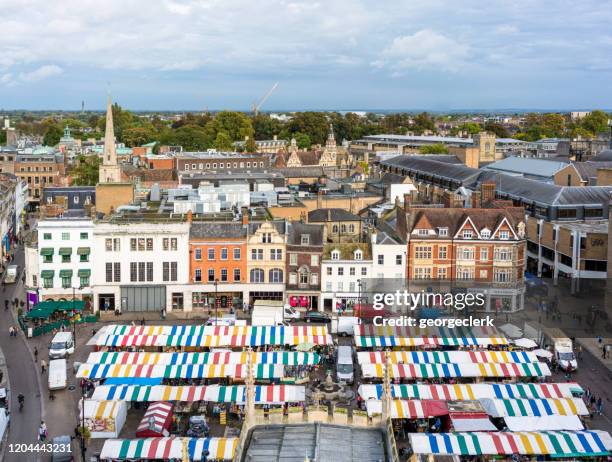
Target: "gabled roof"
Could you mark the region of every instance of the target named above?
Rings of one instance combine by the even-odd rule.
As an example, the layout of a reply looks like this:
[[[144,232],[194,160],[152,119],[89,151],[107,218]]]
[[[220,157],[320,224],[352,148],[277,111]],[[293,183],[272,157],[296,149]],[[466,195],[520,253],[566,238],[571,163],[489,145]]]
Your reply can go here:
[[[330,221],[338,222],[345,221],[360,221],[362,218],[346,210],[338,208],[323,208],[312,211],[308,213],[308,221],[312,223],[318,223]]]
[[[289,222],[288,231],[288,240],[287,244],[292,245],[301,245],[301,235],[309,235],[309,242],[308,246],[323,246],[323,226],[316,224],[308,224],[297,221]]]

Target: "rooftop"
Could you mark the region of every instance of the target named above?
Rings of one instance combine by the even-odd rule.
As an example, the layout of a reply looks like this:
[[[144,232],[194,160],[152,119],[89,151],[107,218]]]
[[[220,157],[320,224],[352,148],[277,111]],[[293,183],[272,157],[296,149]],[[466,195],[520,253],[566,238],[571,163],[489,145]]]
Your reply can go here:
[[[508,157],[506,158],[492,163],[483,168],[486,170],[493,170],[542,177],[552,177],[559,171],[568,166],[568,164],[563,162],[535,158],[515,157]]]

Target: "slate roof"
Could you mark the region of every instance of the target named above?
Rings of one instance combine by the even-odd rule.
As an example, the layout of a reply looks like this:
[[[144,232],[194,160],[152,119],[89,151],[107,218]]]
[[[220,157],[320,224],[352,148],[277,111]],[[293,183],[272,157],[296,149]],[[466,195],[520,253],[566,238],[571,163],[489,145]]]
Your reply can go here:
[[[557,172],[569,165],[567,163],[549,160],[533,158],[513,157],[508,157],[506,158],[488,165],[483,169],[489,170],[493,170],[513,173],[545,177],[553,177]]]
[[[338,208],[321,208],[308,213],[308,221],[311,223],[318,223],[330,221],[334,222],[351,221],[360,221],[362,218],[346,210]]]
[[[240,223],[218,223],[202,222],[204,223],[192,222],[190,229],[190,239],[230,238],[237,239],[246,237],[246,228]]]
[[[606,161],[612,161],[612,149],[608,149],[602,151],[591,159],[591,161],[599,162]]]
[[[305,234],[310,235],[308,246],[323,246],[323,226],[316,224],[308,224],[297,221],[289,222],[288,231],[288,245],[301,245],[301,236]]]
[[[386,166],[403,168],[430,174],[442,178],[459,181],[466,181],[479,175],[480,170],[461,165],[451,164],[434,160],[426,159],[421,156],[411,156],[401,155],[381,162],[381,164]]]

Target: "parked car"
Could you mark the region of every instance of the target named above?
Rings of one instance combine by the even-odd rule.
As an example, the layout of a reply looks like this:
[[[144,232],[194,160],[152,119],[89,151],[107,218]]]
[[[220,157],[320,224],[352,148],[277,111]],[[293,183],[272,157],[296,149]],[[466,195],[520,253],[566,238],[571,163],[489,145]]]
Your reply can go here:
[[[71,462],[74,460],[72,454],[72,443],[70,435],[61,435],[63,436],[54,437],[52,440],[52,462]]]
[[[308,323],[328,323],[332,320],[330,318],[327,314],[317,311],[309,311],[304,314],[303,319]]]

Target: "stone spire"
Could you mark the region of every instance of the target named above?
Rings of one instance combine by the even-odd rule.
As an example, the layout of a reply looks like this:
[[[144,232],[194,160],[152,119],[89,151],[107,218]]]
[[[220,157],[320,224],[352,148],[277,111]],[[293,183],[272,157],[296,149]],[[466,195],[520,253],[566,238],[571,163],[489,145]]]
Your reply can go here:
[[[103,157],[103,161],[99,169],[99,183],[117,183],[121,182],[121,171],[117,161],[112,110],[112,104],[110,95],[109,93],[107,104],[106,122]]]
[[[328,137],[326,143],[327,147],[333,147],[335,148],[337,146],[333,129],[333,126],[330,122],[329,127]]]
[[[108,96],[106,118],[106,123],[104,145],[104,152],[103,165],[117,165],[116,151],[114,130],[112,110],[112,104],[110,94]]]

